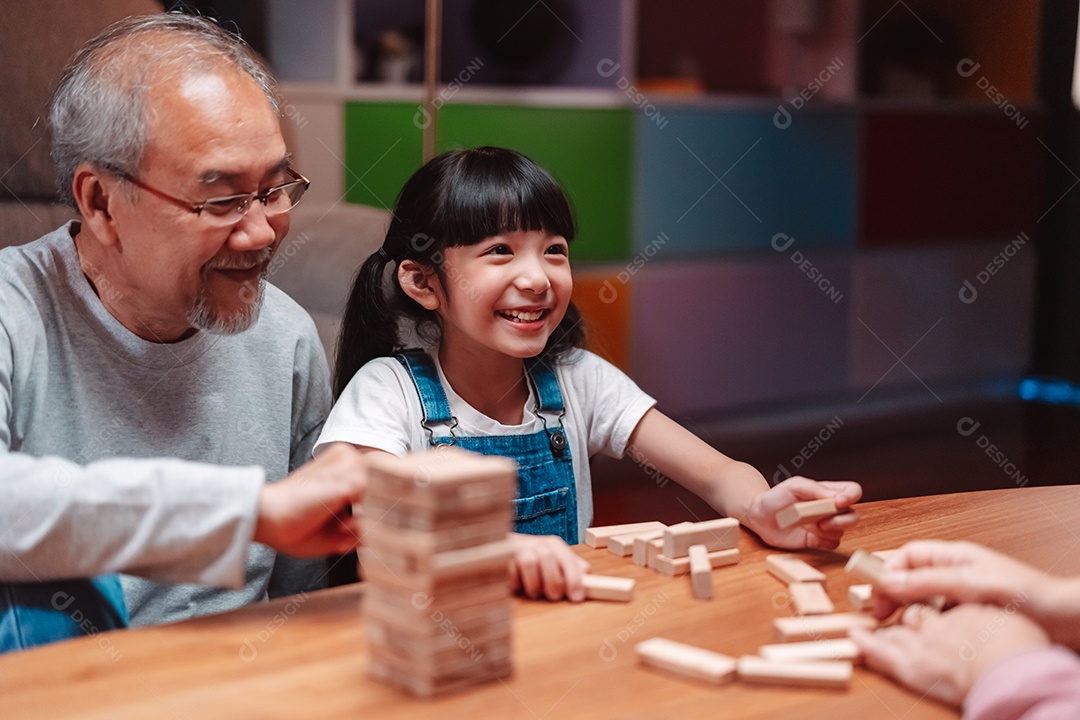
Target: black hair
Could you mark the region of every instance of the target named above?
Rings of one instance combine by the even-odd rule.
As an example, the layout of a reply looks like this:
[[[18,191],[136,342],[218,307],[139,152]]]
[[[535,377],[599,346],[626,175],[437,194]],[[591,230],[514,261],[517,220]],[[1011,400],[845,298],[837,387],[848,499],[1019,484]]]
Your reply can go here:
[[[565,192],[547,171],[517,151],[494,147],[447,151],[426,163],[402,186],[383,246],[363,263],[353,282],[337,346],[334,383],[335,399],[362,366],[374,358],[392,355],[405,349],[399,331],[399,319],[411,319],[418,337],[433,344],[439,338],[438,316],[409,297],[398,283],[396,268],[404,260],[412,260],[433,269],[442,281],[444,248],[473,245],[489,237],[516,231],[540,231],[572,241],[576,230],[573,213]],[[586,340],[579,309],[570,301],[564,318],[553,332],[539,357],[554,361]],[[384,283],[386,265],[393,263],[394,271],[389,283]]]

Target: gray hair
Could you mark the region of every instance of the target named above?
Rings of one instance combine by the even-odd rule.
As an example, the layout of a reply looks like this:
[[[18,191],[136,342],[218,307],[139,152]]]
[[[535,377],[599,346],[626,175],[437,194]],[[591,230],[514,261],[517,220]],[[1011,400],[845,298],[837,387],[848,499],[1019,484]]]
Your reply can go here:
[[[208,19],[174,12],[124,18],[110,26],[81,49],[70,62],[53,97],[48,118],[52,134],[51,154],[57,178],[59,197],[77,209],[71,188],[76,167],[85,161],[105,170],[136,175],[145,149],[148,132],[147,93],[152,80],[171,74],[191,74],[228,64],[251,77],[266,96],[274,112],[280,116],[276,82],[243,40]],[[168,35],[169,42],[154,42],[154,35]]]

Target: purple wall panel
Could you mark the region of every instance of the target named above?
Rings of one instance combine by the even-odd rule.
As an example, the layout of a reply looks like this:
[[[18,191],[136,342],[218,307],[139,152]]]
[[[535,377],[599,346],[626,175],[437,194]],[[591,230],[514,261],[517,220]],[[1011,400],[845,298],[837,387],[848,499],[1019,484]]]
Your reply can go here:
[[[761,259],[658,263],[645,266],[635,279],[632,341],[634,356],[634,377],[644,389],[658,399],[661,410],[676,415],[706,415],[740,406],[766,404],[833,394],[845,388],[849,375],[848,321],[851,289],[849,256],[808,249],[809,259],[797,254],[795,245]],[[806,260],[817,273],[817,281],[807,274]]]
[[[861,254],[855,268],[853,317],[851,323],[854,383],[862,394],[878,383],[877,388],[927,384],[927,392],[937,394],[945,390],[950,381],[978,378],[1017,378],[1026,370],[1032,332],[1035,247],[1029,242],[1012,238],[975,245]],[[905,364],[895,364],[899,355]]]

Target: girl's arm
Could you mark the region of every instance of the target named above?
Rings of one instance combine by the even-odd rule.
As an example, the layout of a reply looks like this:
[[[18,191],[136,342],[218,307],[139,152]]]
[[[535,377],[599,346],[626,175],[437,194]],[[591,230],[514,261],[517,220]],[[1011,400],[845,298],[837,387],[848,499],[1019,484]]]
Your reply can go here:
[[[780,529],[776,522],[776,513],[795,502],[824,498],[833,498],[839,509],[847,508],[861,498],[861,488],[854,482],[818,482],[798,476],[789,478],[771,489],[762,474],[749,465],[727,457],[681,426],[655,409],[650,409],[641,419],[630,438],[630,444],[637,459],[655,466],[659,471],[700,497],[721,514],[737,519],[768,543],[780,547],[798,548],[803,547],[835,548],[845,530],[853,526],[857,519],[854,513],[844,513],[814,524]]]

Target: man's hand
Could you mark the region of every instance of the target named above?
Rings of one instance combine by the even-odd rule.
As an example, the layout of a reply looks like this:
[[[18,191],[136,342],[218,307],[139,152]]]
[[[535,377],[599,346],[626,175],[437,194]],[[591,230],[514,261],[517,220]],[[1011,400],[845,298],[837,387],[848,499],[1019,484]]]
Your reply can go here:
[[[260,497],[254,540],[291,555],[309,557],[346,553],[360,544],[359,518],[348,515],[349,508],[362,499],[366,483],[366,463],[361,452],[350,446],[338,443],[328,448],[317,457],[279,482],[265,485]]]

